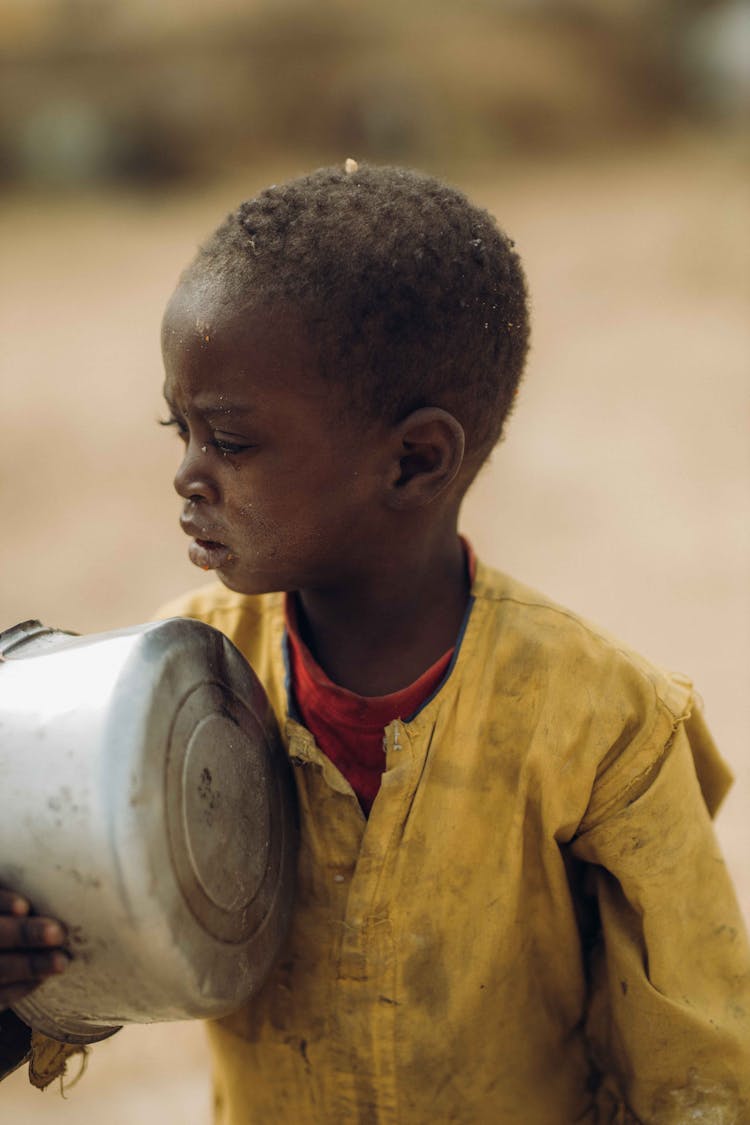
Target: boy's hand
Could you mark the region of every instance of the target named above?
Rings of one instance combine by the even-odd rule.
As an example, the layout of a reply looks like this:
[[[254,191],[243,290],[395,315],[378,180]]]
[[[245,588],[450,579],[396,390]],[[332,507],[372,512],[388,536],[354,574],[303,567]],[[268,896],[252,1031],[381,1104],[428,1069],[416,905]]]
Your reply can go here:
[[[64,971],[70,958],[61,948],[66,936],[63,926],[52,918],[30,915],[30,904],[21,896],[9,890],[0,889],[0,1010],[18,1001],[50,976]]]

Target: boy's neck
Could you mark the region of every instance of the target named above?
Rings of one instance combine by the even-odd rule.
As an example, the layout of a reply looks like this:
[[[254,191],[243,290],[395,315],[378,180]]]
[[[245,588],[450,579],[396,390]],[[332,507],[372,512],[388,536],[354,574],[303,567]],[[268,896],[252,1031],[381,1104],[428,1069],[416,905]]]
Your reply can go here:
[[[334,590],[304,590],[297,593],[299,625],[304,641],[332,681],[362,696],[383,696],[408,686],[455,644],[468,601],[469,585],[464,548],[456,533],[428,551],[425,544],[416,545],[409,556],[400,551],[387,555],[357,584]]]

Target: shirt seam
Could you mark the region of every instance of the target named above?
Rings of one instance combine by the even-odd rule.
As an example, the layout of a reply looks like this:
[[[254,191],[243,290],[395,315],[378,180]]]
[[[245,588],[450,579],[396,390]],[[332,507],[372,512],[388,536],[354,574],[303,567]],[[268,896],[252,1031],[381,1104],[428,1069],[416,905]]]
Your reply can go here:
[[[543,600],[524,599],[500,592],[495,593],[490,590],[483,590],[475,593],[475,597],[491,602],[508,602],[525,608],[543,610],[553,616],[563,618],[579,628],[581,632],[592,639],[602,648],[624,659],[643,683],[648,685],[653,694],[653,702],[666,710],[675,724],[689,717],[691,710],[689,706],[678,711],[672,708],[653,680],[639,663],[629,649],[618,644],[615,638],[609,637],[573,612]],[[692,682],[682,676],[679,681],[674,679],[670,673],[653,665],[653,672],[662,677],[667,685],[685,693],[689,698],[692,694]]]

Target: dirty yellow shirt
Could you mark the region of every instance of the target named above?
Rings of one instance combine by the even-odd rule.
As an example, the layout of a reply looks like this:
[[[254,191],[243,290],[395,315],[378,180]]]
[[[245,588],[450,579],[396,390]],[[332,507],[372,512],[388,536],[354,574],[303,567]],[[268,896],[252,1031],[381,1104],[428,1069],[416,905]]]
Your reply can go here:
[[[440,689],[416,715],[392,722],[384,732],[385,774],[368,821],[349,785],[289,712],[285,685],[283,596],[248,597],[210,586],[168,606],[160,614],[192,616],[220,629],[240,648],[266,687],[285,735],[299,794],[301,830],[296,908],[287,947],[261,992],[245,1008],[208,1026],[214,1059],[217,1121],[220,1125],[343,1124],[566,1125],[637,1121],[662,1125],[746,1125],[750,1120],[750,958],[743,925],[710,820],[730,781],[685,681],[664,675],[631,652],[527,588],[480,565],[454,663]]]

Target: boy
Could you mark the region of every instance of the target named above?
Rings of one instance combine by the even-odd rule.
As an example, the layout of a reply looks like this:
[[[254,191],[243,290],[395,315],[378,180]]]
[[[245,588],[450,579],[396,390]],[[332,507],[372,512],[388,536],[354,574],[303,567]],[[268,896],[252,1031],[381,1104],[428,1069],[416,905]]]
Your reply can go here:
[[[735,1123],[750,1121],[748,1030],[750,959],[737,906],[709,823],[729,781],[686,683],[667,676],[524,586],[481,565],[456,532],[462,497],[502,431],[522,372],[529,337],[525,284],[518,256],[489,216],[437,181],[403,171],[348,165],[269,189],[228,216],[182,277],[164,317],[165,399],[186,452],[175,479],[192,560],[221,579],[162,611],[197,617],[225,631],[246,656],[266,687],[286,737],[299,794],[301,834],[296,911],[286,948],[265,986],[246,1008],[210,1025],[218,1122],[500,1123],[570,1125],[580,1122]]]

